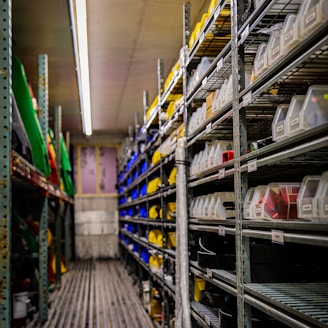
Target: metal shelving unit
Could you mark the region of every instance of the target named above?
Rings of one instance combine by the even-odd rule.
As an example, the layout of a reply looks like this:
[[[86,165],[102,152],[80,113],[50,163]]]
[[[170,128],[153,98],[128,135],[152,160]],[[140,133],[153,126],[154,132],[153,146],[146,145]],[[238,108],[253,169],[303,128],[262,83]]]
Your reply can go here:
[[[206,141],[217,139],[222,140],[232,138],[234,145],[234,160],[211,169],[188,177],[188,188],[190,195],[206,193],[206,188],[218,191],[228,185],[233,186],[235,193],[235,220],[217,221],[209,219],[189,218],[189,232],[201,232],[210,234],[235,235],[236,247],[236,274],[232,291],[237,297],[237,319],[238,327],[252,327],[252,307],[258,309],[288,326],[298,327],[325,326],[326,307],[318,308],[317,314],[322,322],[312,320],[311,309],[304,303],[304,311],[288,309],[274,300],[274,293],[296,305],[300,302],[298,298],[301,288],[287,283],[255,284],[251,282],[250,241],[257,240],[274,241],[273,236],[277,230],[286,244],[299,245],[303,244],[326,248],[327,225],[299,220],[282,222],[272,221],[244,220],[242,208],[243,200],[249,185],[256,185],[263,181],[301,181],[305,175],[323,172],[326,168],[324,158],[327,158],[327,123],[289,138],[264,147],[253,152],[247,152],[247,143],[267,137],[276,108],[279,104],[288,102],[294,94],[304,94],[310,84],[327,84],[327,51],[328,47],[327,24],[323,24],[314,34],[304,40],[247,87],[243,87],[245,70],[249,70],[252,66],[259,44],[268,40],[269,35],[260,32],[263,28],[268,28],[277,23],[282,23],[287,15],[298,11],[301,1],[279,0],[272,1],[264,0],[259,3],[257,8],[249,7],[250,2],[241,2],[232,0],[227,4],[231,11],[231,40],[226,40],[226,44],[218,53],[204,75],[193,90],[187,96],[188,112],[194,109],[194,103],[205,100],[209,93],[220,87],[224,80],[232,71],[233,77],[233,100],[222,107],[220,112],[213,115],[188,136],[187,145],[191,157],[194,153],[194,149],[199,150]],[[221,275],[214,275],[215,270],[199,267],[195,262],[191,262],[190,272],[221,288],[225,280]],[[210,322],[205,321],[203,316],[193,309],[193,316],[200,326],[211,326]],[[205,25],[205,33],[194,43],[198,46],[206,37],[206,31],[213,22],[211,17]],[[200,61],[191,48],[187,61],[190,66],[196,61]],[[221,1],[214,11],[218,14],[222,7]],[[289,295],[288,288],[295,289],[295,295]],[[213,51],[207,49],[202,56],[210,55]],[[269,90],[278,89],[278,94],[269,94]],[[317,283],[317,289],[321,284],[324,291],[324,283]],[[204,320],[199,323],[199,316]],[[279,315],[281,309],[284,313]]]
[[[12,261],[17,261],[21,258],[19,253],[12,254],[12,239],[14,224],[14,209],[13,198],[18,195],[21,199],[27,195],[35,195],[35,199],[40,202],[40,210],[38,239],[37,243],[38,253],[32,253],[29,259],[35,263],[39,272],[38,295],[38,321],[43,322],[47,320],[48,308],[48,220],[49,202],[73,204],[73,199],[50,182],[43,174],[11,148],[12,115],[11,111],[12,105],[12,7],[12,1],[6,1],[2,7],[2,53],[1,95],[1,120],[2,124],[1,131],[1,168],[0,172],[1,180],[1,228],[1,280],[0,314],[1,318],[0,327],[12,327],[13,303],[13,290],[12,286],[13,274],[13,268]],[[39,80],[38,99],[41,110],[39,117],[40,124],[45,141],[48,131],[48,60],[47,55],[39,55],[38,61],[39,67]],[[70,256],[69,249],[66,249],[65,256]]]
[[[279,234],[281,251],[306,247],[312,250],[319,249],[322,254],[328,245],[328,225],[304,220],[282,221],[246,220],[243,216],[243,201],[249,187],[276,181],[301,181],[305,175],[321,173],[327,169],[326,161],[328,149],[327,123],[253,151],[248,151],[250,143],[271,136],[271,123],[278,105],[289,102],[294,94],[305,94],[311,84],[328,84],[328,49],[327,24],[322,24],[311,36],[306,38],[251,83],[246,82],[246,73],[251,70],[259,44],[268,41],[269,35],[262,31],[284,21],[287,15],[298,13],[302,0],[270,0],[254,1],[219,0],[190,49],[187,45],[190,34],[190,5],[184,5],[183,47],[180,52],[180,62],[181,66],[167,88],[163,91],[163,63],[159,61],[159,107],[155,114],[161,116],[161,111],[166,109],[169,94],[178,90],[184,94],[183,104],[166,123],[159,120],[159,134],[157,139],[146,146],[147,151],[163,142],[183,118],[185,128],[187,159],[191,161],[192,157],[205,147],[206,141],[223,140],[233,141],[234,158],[224,163],[193,175],[188,174],[186,187],[189,204],[194,197],[217,191],[235,191],[235,217],[219,220],[189,216],[188,227],[190,236],[219,236],[225,240],[234,238],[236,261],[235,270],[231,271],[203,267],[193,258],[188,261],[190,277],[202,278],[211,286],[235,298],[236,302],[236,326],[250,328],[257,316],[280,327],[327,327],[326,283],[307,276],[301,282],[276,280],[259,282],[253,277],[255,246],[263,244],[269,252],[277,252],[277,243],[275,234]],[[232,99],[226,103],[189,133],[188,126],[192,114],[209,95],[220,87],[232,73]],[[195,302],[191,296],[191,313],[195,327],[220,327],[219,314],[199,302]],[[187,88],[191,74],[204,56],[212,61],[193,88]],[[167,229],[173,229],[177,226],[171,222],[158,222],[137,218],[121,218],[121,221]],[[165,203],[165,197],[174,197],[176,191],[175,187],[160,190],[157,195]],[[179,250],[175,253],[164,249],[163,254],[174,259]],[[154,199],[147,197],[131,202],[135,205]],[[164,160],[158,165],[161,174],[168,160]],[[136,240],[145,246],[154,247],[138,237]],[[323,260],[317,264],[321,269],[325,265]],[[190,239],[190,248],[195,247],[195,242]],[[145,132],[151,126],[147,123],[144,128]],[[132,186],[139,185],[139,179]],[[312,256],[304,253],[304,258]],[[281,260],[281,270],[285,266]],[[169,161],[175,160],[173,154]],[[190,282],[192,296],[193,286]]]

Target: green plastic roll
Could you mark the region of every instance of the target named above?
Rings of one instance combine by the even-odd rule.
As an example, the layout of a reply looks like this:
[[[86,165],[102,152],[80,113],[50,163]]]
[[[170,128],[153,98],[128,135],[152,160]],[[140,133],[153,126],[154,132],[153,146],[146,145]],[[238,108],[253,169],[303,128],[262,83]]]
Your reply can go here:
[[[72,169],[71,165],[67,151],[63,136],[61,135],[60,139],[61,159],[61,175],[64,187],[65,192],[70,196],[74,196],[75,192],[71,176]]]
[[[35,167],[41,171],[47,178],[50,173],[50,168],[47,149],[46,142],[43,138],[40,125],[34,108],[29,90],[26,76],[24,68],[22,64],[18,58],[14,55],[13,60],[13,81],[12,83],[13,91],[20,114],[32,149],[32,155]]]

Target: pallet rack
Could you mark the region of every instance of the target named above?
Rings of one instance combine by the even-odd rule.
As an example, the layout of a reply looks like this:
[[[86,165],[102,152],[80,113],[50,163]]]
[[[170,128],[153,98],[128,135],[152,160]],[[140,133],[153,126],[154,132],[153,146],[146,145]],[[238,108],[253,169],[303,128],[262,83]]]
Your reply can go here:
[[[38,299],[36,320],[43,322],[47,320],[48,304],[48,213],[52,211],[56,221],[57,229],[55,234],[56,244],[55,251],[58,265],[57,266],[56,284],[60,285],[60,262],[61,254],[64,254],[68,265],[71,255],[71,238],[70,234],[71,224],[71,208],[73,204],[73,199],[51,182],[37,169],[11,148],[12,109],[12,46],[12,1],[7,1],[3,4],[1,28],[3,34],[1,51],[2,71],[0,82],[2,104],[1,109],[1,168],[0,172],[1,180],[1,216],[1,275],[1,292],[0,327],[11,327],[12,323],[13,309],[12,270],[14,261],[21,261],[21,255],[19,249],[17,254],[12,254],[12,234],[14,226],[13,211],[18,204],[26,204],[32,201],[37,202],[40,209],[39,222],[38,253],[30,254],[29,261],[35,263],[39,273],[39,284],[36,292]],[[38,61],[39,65],[39,86],[38,93],[39,103],[42,112],[39,117],[40,124],[45,141],[48,131],[48,55],[39,55]],[[55,134],[59,135],[60,128],[59,120],[56,120]],[[63,239],[61,239],[61,224],[64,229]]]
[[[203,278],[210,285],[235,299],[235,319],[238,327],[255,327],[254,316],[259,316],[269,324],[284,327],[327,327],[327,286],[319,271],[325,268],[324,257],[328,244],[327,223],[306,222],[301,220],[281,221],[246,220],[243,215],[243,203],[248,187],[279,181],[301,182],[304,176],[311,174],[320,174],[328,169],[325,162],[327,154],[327,123],[251,152],[247,151],[251,142],[271,136],[271,123],[278,104],[289,102],[294,94],[305,94],[308,87],[313,84],[327,84],[327,23],[321,25],[310,37],[306,38],[254,81],[248,84],[246,75],[251,69],[259,45],[270,37],[262,31],[284,21],[287,15],[297,13],[302,2],[289,0],[231,1],[219,0],[211,13],[191,48],[186,47],[190,33],[190,6],[184,5],[184,46],[180,53],[180,69],[167,91],[159,92],[159,103],[150,120],[145,122],[144,131],[148,131],[154,118],[160,122],[157,137],[145,147],[145,154],[151,154],[150,150],[160,145],[175,128],[174,124],[183,115],[187,144],[186,149],[189,162],[202,149],[207,141],[216,139],[233,141],[234,158],[200,173],[187,176],[188,207],[193,197],[213,191],[235,191],[235,217],[224,220],[215,220],[193,217],[188,218],[190,236],[211,236],[223,241],[232,241],[236,264],[233,270],[208,268],[200,265],[193,257],[189,262],[191,292],[194,287],[192,281],[193,276]],[[275,278],[271,281],[263,276],[255,278],[253,260],[258,244],[268,249],[268,256],[273,256],[277,248],[281,255],[285,252],[297,256],[302,251],[307,262],[312,256],[317,267],[319,272],[296,277]],[[190,133],[187,133],[191,115],[210,93],[220,87],[232,73],[232,99]],[[207,327],[220,327],[220,314],[216,310],[191,299],[191,313],[194,324]],[[159,113],[165,109],[165,98],[179,82],[184,96],[184,106],[162,125]],[[191,74],[204,55],[211,58],[211,63],[205,73],[192,88],[187,89]],[[143,269],[143,274],[151,276],[166,288],[166,282],[153,274],[147,265],[121,241],[123,255],[131,254]],[[164,232],[168,227],[165,222],[133,217],[121,217],[119,221],[159,226]],[[157,193],[119,207],[137,205],[143,201],[175,194],[174,189],[161,189]],[[174,153],[164,159],[155,167],[150,168],[144,176],[149,176],[156,170],[162,170],[169,161],[174,160]],[[154,247],[137,235],[122,231],[125,235],[149,248]],[[280,260],[281,270],[290,268],[284,259]],[[166,313],[163,326],[169,326],[169,318]],[[159,81],[163,80],[162,72],[159,68]],[[135,180],[132,186],[138,186],[141,180]],[[160,81],[158,90],[163,90]],[[190,247],[194,247],[190,238]]]

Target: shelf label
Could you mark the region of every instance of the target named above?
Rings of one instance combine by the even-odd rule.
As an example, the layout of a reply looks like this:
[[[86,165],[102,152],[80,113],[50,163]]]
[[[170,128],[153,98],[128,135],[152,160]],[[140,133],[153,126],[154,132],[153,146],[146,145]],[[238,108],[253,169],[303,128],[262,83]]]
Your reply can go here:
[[[248,24],[243,32],[242,31],[241,38],[241,43],[243,43],[245,41],[249,34],[249,26]]]
[[[249,92],[244,96],[243,97],[243,106],[246,107],[247,105],[251,103],[252,99],[252,93],[251,91]]]
[[[223,59],[222,57],[218,62],[217,64],[217,68],[216,68],[218,73],[219,70],[220,72],[220,70],[223,66],[223,62],[224,64]]]
[[[218,177],[219,180],[224,178],[225,176],[225,168],[223,168],[219,170]]]
[[[207,276],[210,278],[212,278],[213,274],[212,275],[212,270],[208,268],[207,269]]]
[[[215,20],[219,15],[221,11],[221,7],[219,5],[215,11],[214,16]]]
[[[206,133],[209,134],[211,132],[212,128],[212,123],[208,123],[206,127]]]
[[[248,162],[248,166],[247,171],[249,172],[253,172],[257,171],[257,159],[253,160]]]
[[[204,318],[206,323],[206,324],[210,326],[211,325],[211,321],[209,317],[208,317],[206,314]]]
[[[221,226],[221,224],[218,228],[219,232],[218,230],[218,233],[220,236],[225,236],[225,226]]]
[[[284,242],[284,232],[279,230],[276,230],[272,229],[272,242],[275,243],[282,244],[283,246]]]
[[[208,81],[207,75],[202,81],[202,87],[205,87],[207,83],[207,79]]]

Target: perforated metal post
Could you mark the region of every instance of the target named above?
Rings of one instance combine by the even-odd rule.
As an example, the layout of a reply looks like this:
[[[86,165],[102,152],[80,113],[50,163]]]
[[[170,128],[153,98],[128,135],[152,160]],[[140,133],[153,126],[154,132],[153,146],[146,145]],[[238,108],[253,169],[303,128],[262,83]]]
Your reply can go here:
[[[190,17],[191,19],[190,12],[190,7],[191,7],[190,3],[185,3],[183,7],[184,11],[183,16],[183,46],[187,46],[189,42],[191,31],[191,26]]]
[[[56,161],[57,169],[60,175],[61,171],[61,154],[60,139],[62,127],[62,107],[60,106],[55,106],[54,111],[54,117],[55,123],[54,121],[54,126],[55,132],[54,130],[55,138],[55,143]]]
[[[48,310],[47,301],[48,303],[48,198],[45,196],[39,224],[39,272],[40,276],[39,281],[39,321],[43,322],[47,320]],[[39,117],[39,121],[44,139],[47,143],[48,123],[48,57],[45,53],[38,56],[38,89]]]
[[[56,273],[55,278],[57,286],[60,286],[61,280],[61,269],[60,265],[61,261],[61,229],[62,229],[61,207],[58,203],[56,207],[55,220],[55,246],[56,252],[55,250],[56,256]],[[59,174],[61,171],[61,156],[60,141],[60,137],[62,122],[62,106],[55,106],[54,110],[55,126],[55,139],[56,161],[57,167]]]
[[[11,82],[12,78],[11,63],[12,54],[11,53],[11,0],[2,2],[1,13],[2,17],[1,22],[1,50],[0,87],[0,96],[1,100],[0,111],[0,120],[1,124],[0,133],[1,142],[0,147],[0,262],[0,327],[11,327],[11,234],[11,178],[10,173],[11,169],[10,164],[11,134],[11,108],[12,104],[11,95]]]

